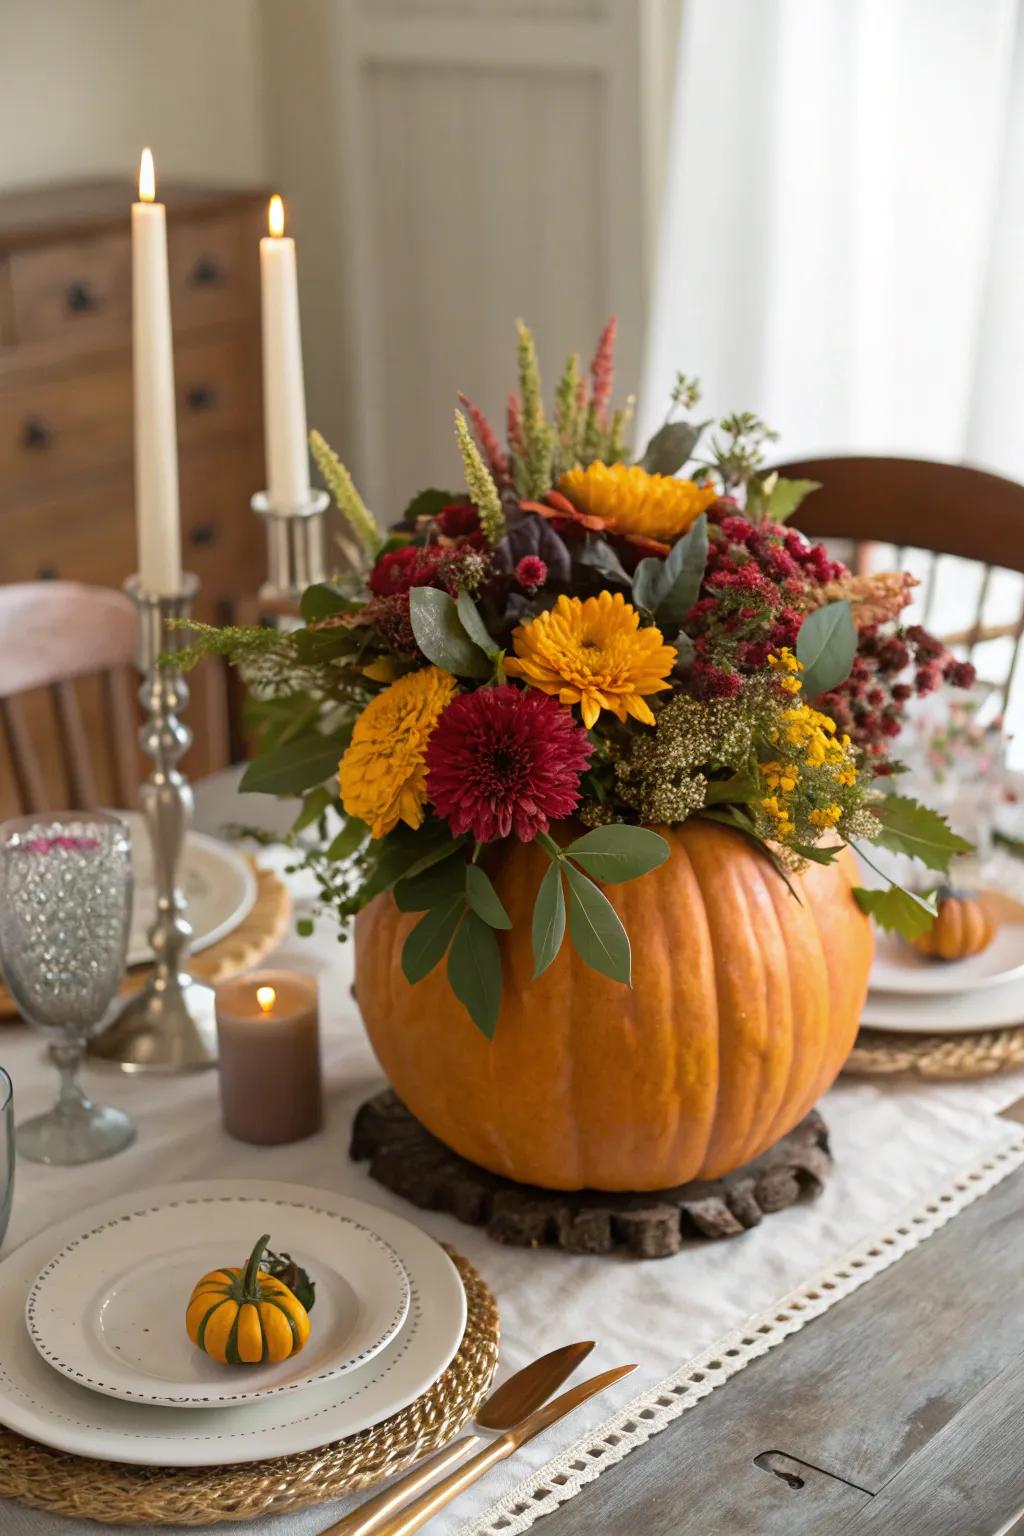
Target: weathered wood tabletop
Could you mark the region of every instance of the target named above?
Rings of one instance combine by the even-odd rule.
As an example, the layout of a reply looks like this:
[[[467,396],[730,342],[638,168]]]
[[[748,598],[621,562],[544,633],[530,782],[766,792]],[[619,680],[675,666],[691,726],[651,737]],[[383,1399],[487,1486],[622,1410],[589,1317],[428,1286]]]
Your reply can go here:
[[[548,1536],[839,1536],[1022,1536],[1024,1521],[1024,1168],[1008,1178],[917,1249],[743,1371],[543,1522]],[[1020,1103],[1007,1113],[1023,1120]]]

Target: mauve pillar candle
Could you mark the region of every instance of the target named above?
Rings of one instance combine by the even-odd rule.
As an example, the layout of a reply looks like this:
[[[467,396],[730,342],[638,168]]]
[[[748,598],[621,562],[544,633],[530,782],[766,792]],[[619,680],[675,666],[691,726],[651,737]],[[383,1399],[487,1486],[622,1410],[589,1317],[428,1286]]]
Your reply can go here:
[[[278,1144],[303,1139],[319,1130],[322,1120],[322,1100],[317,983],[313,977],[291,972],[265,970],[218,985],[215,996],[219,1044],[219,1074],[224,1126],[237,1139],[258,1144]]]

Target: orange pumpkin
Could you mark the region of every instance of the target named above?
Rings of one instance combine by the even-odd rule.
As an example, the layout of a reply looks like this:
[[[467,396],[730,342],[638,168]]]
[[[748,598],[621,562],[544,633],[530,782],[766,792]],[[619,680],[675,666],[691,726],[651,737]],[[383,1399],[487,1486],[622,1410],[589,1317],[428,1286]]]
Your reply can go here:
[[[990,944],[997,930],[997,924],[978,898],[948,890],[939,895],[937,917],[928,930],[911,941],[920,953],[947,961],[953,961],[980,953]]]
[[[852,854],[829,866],[812,865],[798,881],[799,903],[762,852],[729,828],[698,819],[663,833],[672,847],[668,861],[642,878],[604,888],[630,935],[634,953],[632,990],[585,967],[567,939],[552,966],[535,981],[529,924],[536,891],[549,861],[536,845],[505,844],[488,869],[514,925],[503,935],[504,1001],[494,1038],[490,1042],[475,1028],[448,985],[443,963],[414,987],[400,971],[401,948],[418,915],[400,913],[389,895],[379,896],[359,916],[356,927],[356,994],[376,1056],[400,1097],[433,1134],[461,1155],[501,1175],[553,1189],[651,1190],[724,1174],[758,1155],[797,1123],[835,1079],[854,1042],[873,951],[872,927],[851,896]]]

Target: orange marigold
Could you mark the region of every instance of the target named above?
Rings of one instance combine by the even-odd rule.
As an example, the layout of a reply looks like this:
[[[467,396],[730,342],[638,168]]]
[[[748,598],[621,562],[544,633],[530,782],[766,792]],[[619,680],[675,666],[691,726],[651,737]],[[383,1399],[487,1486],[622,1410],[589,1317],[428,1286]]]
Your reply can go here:
[[[578,508],[588,515],[601,518],[608,529],[623,536],[634,535],[670,545],[686,532],[701,513],[716,500],[718,493],[713,486],[699,486],[693,481],[649,473],[639,467],[595,461],[586,467],[571,470],[561,476],[558,489]]]
[[[644,697],[669,688],[666,679],[677,657],[656,627],[640,628],[638,612],[618,593],[603,592],[585,600],[561,595],[554,607],[517,628],[513,636],[515,655],[504,662],[506,674],[521,677],[530,685],[558,697],[563,704],[580,704],[583,722],[590,729],[604,708],[624,722],[629,715],[646,724],[654,724],[654,716]]]
[[[368,823],[373,838],[384,837],[401,820],[414,829],[421,825],[426,794],[425,748],[437,720],[458,690],[456,680],[441,668],[433,666],[403,675],[370,701],[357,720],[350,745],[342,756],[338,775],[342,802],[346,813]]]

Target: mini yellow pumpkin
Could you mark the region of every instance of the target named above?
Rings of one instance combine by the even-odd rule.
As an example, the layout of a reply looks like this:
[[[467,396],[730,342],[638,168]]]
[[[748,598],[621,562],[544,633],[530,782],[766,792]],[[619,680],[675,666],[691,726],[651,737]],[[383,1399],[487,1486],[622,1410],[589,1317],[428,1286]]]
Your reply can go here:
[[[938,914],[931,927],[912,941],[917,950],[926,955],[948,961],[962,959],[982,952],[991,942],[997,930],[997,923],[979,900],[971,895],[948,889],[939,893]]]
[[[282,1362],[302,1350],[310,1334],[310,1321],[305,1307],[283,1281],[260,1270],[260,1263],[270,1237],[265,1233],[254,1247],[244,1270],[234,1267],[215,1270],[204,1275],[193,1290],[186,1313],[186,1328],[191,1341],[219,1363],[232,1365]]]

